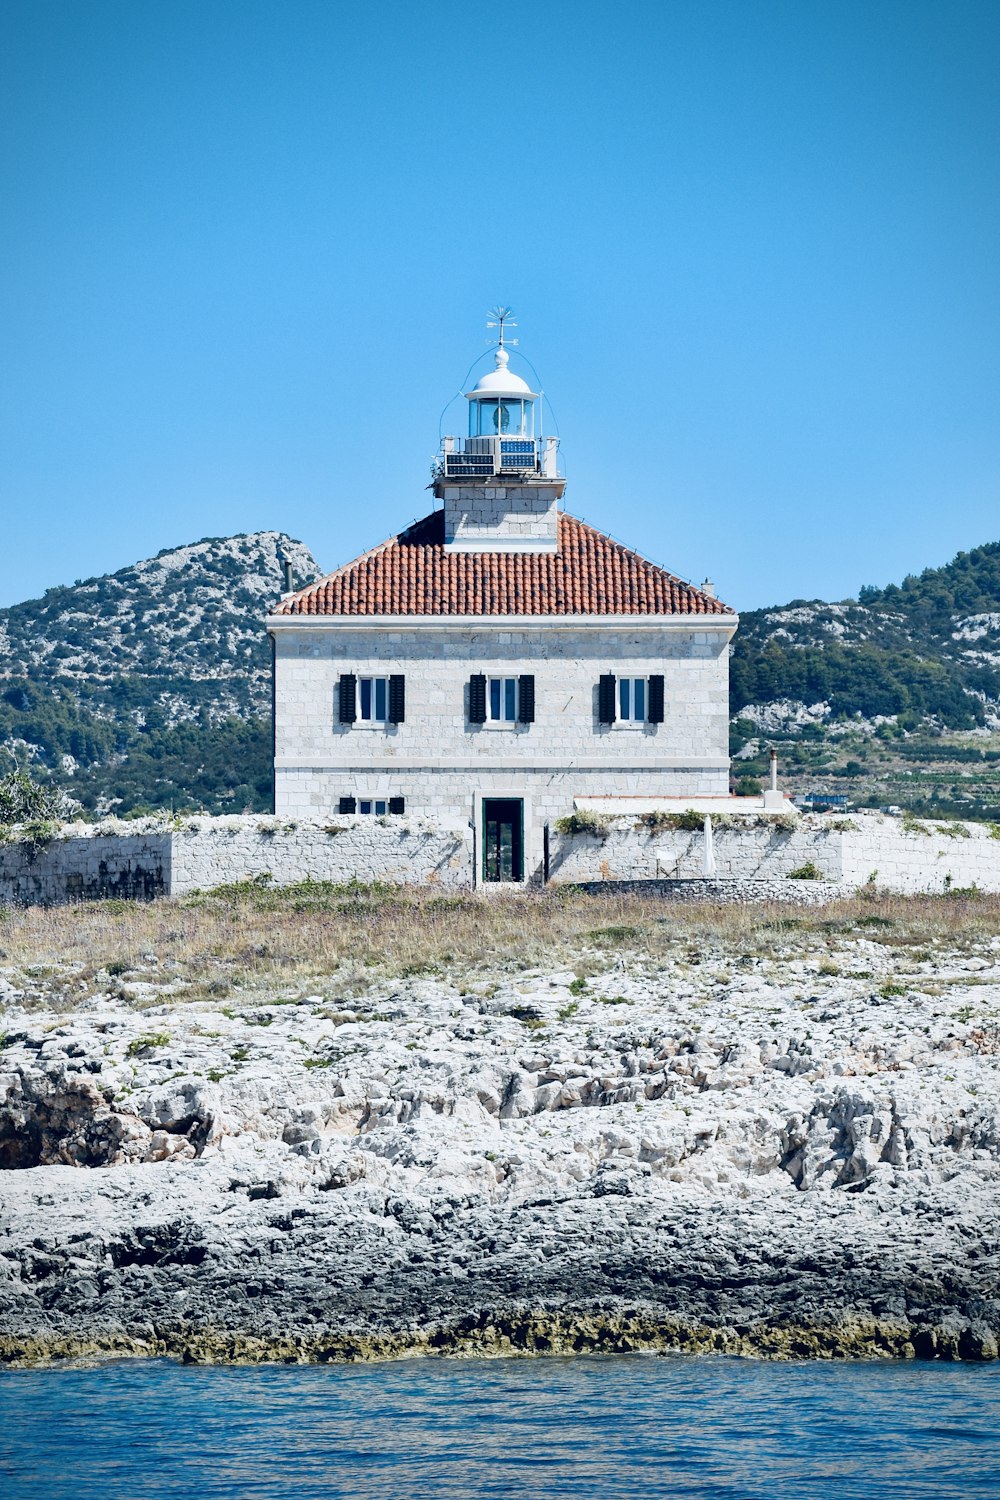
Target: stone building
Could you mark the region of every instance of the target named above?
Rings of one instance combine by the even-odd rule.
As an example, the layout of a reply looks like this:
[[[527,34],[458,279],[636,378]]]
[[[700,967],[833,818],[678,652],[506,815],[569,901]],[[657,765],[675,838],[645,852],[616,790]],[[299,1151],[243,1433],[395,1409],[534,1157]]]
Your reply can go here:
[[[714,798],[728,795],[728,656],[738,617],[706,588],[695,588],[563,510],[556,438],[541,436],[537,394],[510,367],[502,329],[493,369],[467,394],[469,429],[466,439],[445,438],[432,487],[438,509],[332,574],[284,597],[266,623],[274,645],[275,810],[279,815],[314,820],[338,814],[415,815],[473,828],[475,879],[487,883],[547,878],[549,826],[584,798]]]

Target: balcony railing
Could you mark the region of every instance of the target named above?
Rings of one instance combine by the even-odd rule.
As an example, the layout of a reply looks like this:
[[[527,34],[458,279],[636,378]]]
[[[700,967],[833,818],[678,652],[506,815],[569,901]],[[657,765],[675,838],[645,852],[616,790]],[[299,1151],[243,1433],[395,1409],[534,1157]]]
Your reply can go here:
[[[500,474],[537,474],[555,478],[555,439],[493,437],[477,437],[465,440],[462,451],[456,451],[453,439],[444,439],[444,449],[439,459],[438,472],[442,478],[453,479],[489,477]]]

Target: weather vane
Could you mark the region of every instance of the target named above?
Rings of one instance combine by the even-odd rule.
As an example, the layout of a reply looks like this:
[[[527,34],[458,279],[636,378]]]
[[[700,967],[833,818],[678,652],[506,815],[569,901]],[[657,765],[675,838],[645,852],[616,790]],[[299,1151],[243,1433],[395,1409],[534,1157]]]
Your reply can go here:
[[[520,343],[518,339],[505,340],[505,327],[516,328],[518,324],[512,320],[512,308],[499,305],[487,311],[487,329],[499,328],[499,337],[495,340],[489,340],[490,343],[496,342],[499,348],[504,348],[506,342],[515,347]]]

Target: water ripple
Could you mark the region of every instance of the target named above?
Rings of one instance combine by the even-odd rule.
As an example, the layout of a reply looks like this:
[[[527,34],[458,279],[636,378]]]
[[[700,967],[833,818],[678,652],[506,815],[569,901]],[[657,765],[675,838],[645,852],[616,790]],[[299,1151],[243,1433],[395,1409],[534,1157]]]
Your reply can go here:
[[[518,1500],[712,1497],[727,1500],[995,1500],[1000,1492],[1000,1366],[869,1363],[772,1364],[741,1360],[632,1357],[486,1361],[414,1360],[380,1365],[193,1369],[156,1361],[0,1374],[0,1475],[4,1500],[358,1500]]]

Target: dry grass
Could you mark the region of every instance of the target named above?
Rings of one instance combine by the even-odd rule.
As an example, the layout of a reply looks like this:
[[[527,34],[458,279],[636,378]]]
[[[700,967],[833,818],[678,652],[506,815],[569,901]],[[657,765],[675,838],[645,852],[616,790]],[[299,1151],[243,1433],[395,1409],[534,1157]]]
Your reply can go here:
[[[512,896],[446,895],[394,887],[353,888],[310,883],[279,889],[247,883],[196,897],[143,904],[112,902],[0,911],[0,962],[51,980],[71,965],[73,985],[102,971],[119,984],[134,970],[156,969],[160,980],[172,973],[203,994],[219,999],[234,982],[284,982],[337,973],[401,976],[489,968],[530,968],[546,964],[573,966],[581,973],[607,966],[610,955],[675,956],[696,964],[713,951],[756,956],[818,956],[862,936],[898,948],[968,950],[1000,932],[1000,897],[965,893],[938,897],[854,897],[822,907],[683,905],[627,893],[588,894],[569,888]]]

